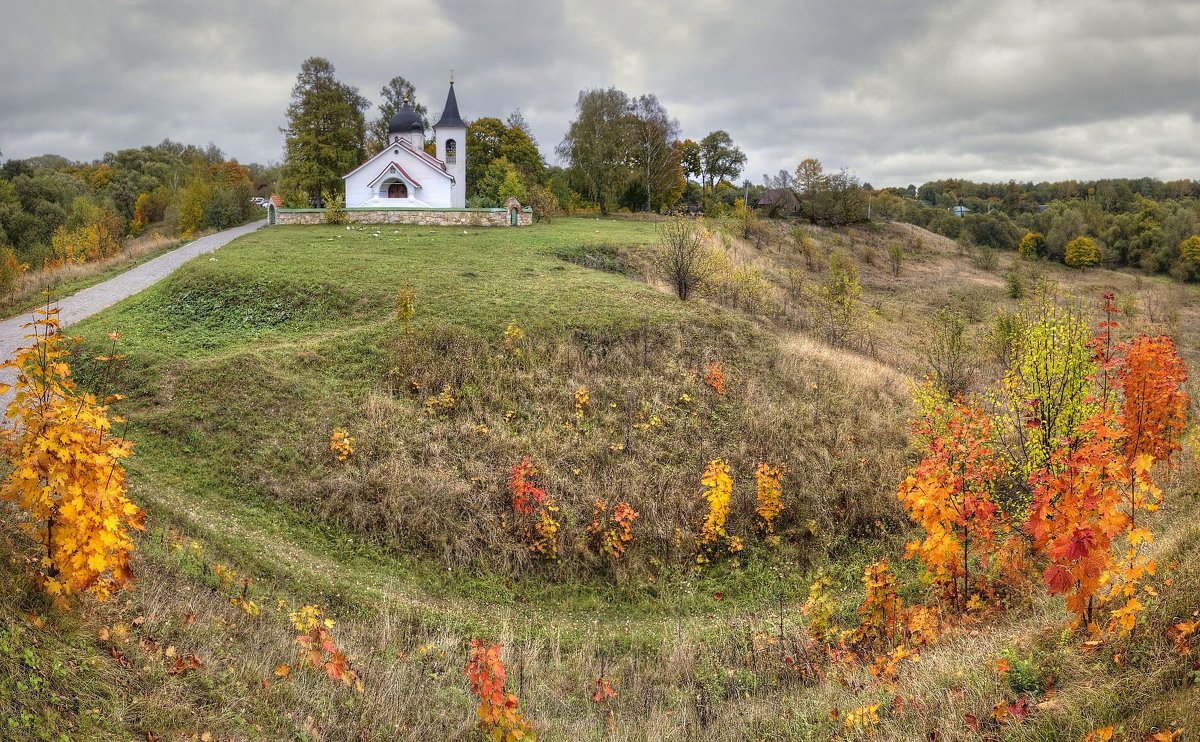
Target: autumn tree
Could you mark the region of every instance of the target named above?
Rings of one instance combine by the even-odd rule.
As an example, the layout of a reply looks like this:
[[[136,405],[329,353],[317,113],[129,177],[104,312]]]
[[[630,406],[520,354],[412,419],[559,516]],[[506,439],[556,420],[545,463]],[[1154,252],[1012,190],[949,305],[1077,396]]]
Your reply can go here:
[[[113,434],[112,425],[121,419],[108,416],[108,399],[100,399],[77,388],[70,375],[68,341],[60,332],[57,308],[37,310],[37,319],[28,325],[31,344],[2,366],[16,372],[15,394],[6,414],[11,423],[0,440],[10,470],[0,486],[0,499],[15,504],[23,516],[20,526],[41,548],[39,580],[48,594],[58,597],[89,590],[102,600],[131,582],[129,555],[134,547],[130,532],[144,530],[144,514],[127,496],[125,470],[120,461],[131,454],[131,442]],[[112,361],[111,352],[100,360]]]
[[[488,171],[493,168],[495,162],[502,159],[517,172],[525,188],[538,184],[544,184],[546,179],[546,168],[544,160],[523,118],[516,111],[506,122],[494,117],[482,117],[468,123],[466,143],[467,161],[466,165],[467,199],[492,198],[496,194],[487,192],[484,187]]]
[[[699,143],[699,151],[703,178],[702,183],[706,182],[710,191],[722,180],[734,180],[739,176],[746,161],[746,154],[733,143],[732,137],[725,130],[717,130],[706,135]]]
[[[644,194],[646,211],[662,210],[674,204],[683,192],[684,184],[679,150],[674,146],[679,134],[679,122],[670,117],[655,95],[649,94],[640,96],[631,100],[629,119],[629,161],[637,182]]]
[[[1080,236],[1066,243],[1064,261],[1066,265],[1074,267],[1086,267],[1098,265],[1101,259],[1101,252],[1099,246],[1091,237]]]
[[[479,728],[490,738],[498,742],[536,742],[537,735],[532,726],[522,715],[519,708],[520,704],[518,697],[508,690],[506,671],[501,655],[502,644],[490,644],[478,639],[471,639],[469,646],[469,658],[464,670],[471,694],[479,700],[476,712]]]
[[[722,459],[715,459],[708,464],[702,476],[701,482],[704,489],[703,497],[707,505],[707,511],[697,539],[698,550],[697,563],[702,564],[709,562],[711,558],[720,553],[736,554],[744,548],[740,537],[728,535],[725,527],[730,509],[733,483],[729,467]]]
[[[1036,470],[1029,476],[1034,488],[1027,526],[1035,550],[1044,555],[1049,563],[1042,573],[1050,594],[1065,594],[1068,609],[1077,615],[1077,624],[1091,625],[1095,596],[1110,568],[1114,540],[1120,529],[1120,494],[1111,464],[1119,457],[1119,431],[1111,412],[1102,410],[1082,422],[1075,446],[1060,446],[1052,451],[1045,467]]]
[[[819,213],[818,202],[826,186],[827,177],[820,161],[814,158],[807,158],[797,165],[793,182],[799,193],[799,196],[806,205],[807,215],[812,224],[818,223]]]
[[[1023,257],[1032,259],[1044,256],[1046,253],[1046,240],[1045,235],[1040,232],[1027,232],[1021,240],[1018,246],[1018,253]]]
[[[112,210],[83,198],[77,198],[72,204],[71,213],[65,225],[55,230],[51,243],[55,260],[64,263],[81,263],[115,255],[122,249],[122,230],[119,218]]]
[[[1091,333],[1076,302],[1061,304],[1049,296],[1043,286],[1042,294],[1031,309],[1024,310],[1015,321],[1018,333],[1012,358],[1001,385],[1000,408],[1000,429],[1008,455],[1014,462],[1022,480],[1044,465],[1061,440],[1072,438],[1080,424],[1091,415],[1095,405],[1091,400],[1091,379],[1094,369],[1090,345]],[[1022,503],[1012,502],[1005,505],[1014,515],[1022,507]]]
[[[313,197],[342,188],[342,176],[365,160],[365,141],[366,128],[364,114],[371,104],[355,88],[339,81],[332,64],[324,58],[312,57],[303,62],[295,84],[287,114],[287,127],[282,130],[285,135],[285,171],[289,185]]]
[[[1191,235],[1180,242],[1179,247],[1180,256],[1183,261],[1196,266],[1200,266],[1200,235]]]
[[[602,214],[607,214],[630,181],[629,157],[630,137],[628,131],[630,104],[629,97],[623,92],[614,88],[581,91],[576,106],[576,119],[570,123],[567,133],[557,149],[559,156],[568,163],[572,186],[590,200],[598,205]]]
[[[842,252],[836,252],[831,255],[825,279],[817,289],[827,341],[835,345],[846,345],[850,340],[857,324],[858,304],[862,292],[857,265],[850,256]]]
[[[976,588],[972,573],[979,579],[994,565],[993,560],[1008,529],[1007,522],[995,500],[996,484],[1006,473],[1007,461],[997,450],[991,419],[978,407],[964,402],[943,402],[914,422],[914,431],[921,447],[921,461],[899,487],[898,496],[912,520],[924,528],[924,537],[909,544],[908,555],[918,555],[926,568],[959,610],[964,609]]]
[[[380,89],[379,115],[367,127],[368,141],[368,150],[372,153],[377,152],[388,144],[389,124],[392,118],[407,104],[411,106],[421,118],[426,128],[428,128],[428,109],[417,100],[414,85],[402,76],[396,76]]]
[[[976,369],[972,353],[972,344],[967,333],[967,323],[961,312],[943,306],[934,317],[933,331],[919,343],[922,356],[934,382],[947,398],[953,399],[966,393],[972,382]]]
[[[676,144],[679,159],[686,178],[702,179],[704,173],[700,145],[691,139],[684,139]]]

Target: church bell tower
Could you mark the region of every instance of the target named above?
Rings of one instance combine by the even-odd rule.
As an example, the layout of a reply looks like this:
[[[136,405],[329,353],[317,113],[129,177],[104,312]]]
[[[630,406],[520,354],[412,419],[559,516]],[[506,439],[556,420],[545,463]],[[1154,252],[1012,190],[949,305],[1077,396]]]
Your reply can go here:
[[[452,74],[445,105],[441,117],[434,126],[437,157],[446,163],[447,171],[454,179],[451,191],[451,206],[455,208],[466,208],[466,124],[461,118],[456,98]]]

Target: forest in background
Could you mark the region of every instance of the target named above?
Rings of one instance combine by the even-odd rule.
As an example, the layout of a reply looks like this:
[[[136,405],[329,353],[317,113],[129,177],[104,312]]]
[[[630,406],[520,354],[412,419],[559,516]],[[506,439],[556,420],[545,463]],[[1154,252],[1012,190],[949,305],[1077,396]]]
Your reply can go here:
[[[120,256],[130,239],[145,235],[189,239],[202,230],[228,228],[261,216],[262,210],[251,199],[269,191],[277,174],[271,169],[256,165],[243,165],[228,157],[213,143],[204,148],[166,140],[158,144],[110,152],[92,162],[76,162],[57,155],[7,160],[0,168],[0,296],[16,290],[28,271],[49,271]]]

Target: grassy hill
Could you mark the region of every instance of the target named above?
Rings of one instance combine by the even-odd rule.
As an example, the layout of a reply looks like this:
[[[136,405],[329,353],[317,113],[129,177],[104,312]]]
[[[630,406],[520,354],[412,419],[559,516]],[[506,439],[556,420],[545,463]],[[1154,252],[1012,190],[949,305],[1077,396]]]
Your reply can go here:
[[[151,516],[136,557],[136,590],[69,616],[51,609],[24,575],[22,545],[12,536],[0,550],[0,714],[14,739],[190,738],[208,732],[216,739],[471,739],[475,712],[462,675],[467,637],[504,641],[510,683],[543,739],[823,739],[854,736],[840,715],[879,703],[878,738],[974,738],[966,717],[987,720],[997,702],[1025,694],[1041,705],[1024,722],[991,728],[1006,739],[1077,739],[1097,725],[1126,724],[1132,737],[1169,724],[1200,730],[1200,700],[1186,660],[1171,653],[1165,624],[1200,607],[1196,470],[1189,456],[1172,477],[1155,547],[1168,572],[1150,623],[1129,646],[1081,657],[1061,601],[1032,593],[1010,611],[957,628],[907,669],[900,690],[857,668],[816,680],[779,662],[802,642],[808,620],[800,611],[818,569],[829,575],[841,622],[853,625],[866,563],[890,557],[909,600],[919,599],[918,566],[900,558],[909,528],[894,491],[911,459],[907,429],[913,383],[925,372],[920,348],[943,306],[961,310],[982,380],[1000,369],[989,344],[998,312],[1013,311],[1041,277],[1096,304],[1102,290],[1115,290],[1128,311],[1125,332],[1143,327],[1174,333],[1190,364],[1200,358],[1200,294],[1165,280],[979,255],[919,229],[895,224],[840,233],[805,227],[805,249],[779,224],[756,246],[727,233],[723,251],[765,285],[770,301],[749,305],[733,294],[683,303],[646,281],[643,247],[658,238],[653,222],[573,219],[522,230],[314,227],[265,229],[187,266],[165,282],[77,327],[86,342],[75,370],[86,385],[100,382],[87,358],[108,331],[120,330],[126,359],[119,383],[137,452],[129,464],[133,496]],[[335,635],[365,677],[362,695],[298,666],[291,610],[316,603],[337,621]],[[699,479],[707,460],[728,460],[735,476],[728,530],[746,542],[742,553],[696,570],[694,534],[704,516]],[[555,560],[531,555],[508,507],[508,471],[528,455],[560,521]],[[853,259],[864,286],[851,349],[822,343],[823,307],[812,299],[835,252]],[[640,512],[628,550],[618,563],[595,555],[586,530],[596,499],[628,501]],[[787,465],[777,547],[755,533],[753,467],[761,461]],[[335,427],[354,436],[355,455],[340,463],[328,447]],[[610,678],[619,695],[604,707],[590,700],[596,677]],[[396,318],[396,298],[406,286],[416,293],[411,325]],[[717,361],[728,387],[719,395],[702,377]],[[1001,677],[991,668],[1001,656],[1021,671]],[[177,672],[176,658],[190,655],[201,665]],[[887,253],[891,245],[904,246],[897,272]],[[583,386],[590,399],[577,417],[576,392]]]

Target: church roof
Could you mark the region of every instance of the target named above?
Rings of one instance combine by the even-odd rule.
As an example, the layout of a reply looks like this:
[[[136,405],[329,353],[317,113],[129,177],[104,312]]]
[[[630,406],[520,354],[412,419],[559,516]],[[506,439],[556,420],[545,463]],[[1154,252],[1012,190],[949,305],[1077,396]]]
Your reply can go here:
[[[405,102],[401,109],[392,117],[389,123],[388,133],[390,134],[424,130],[424,122],[422,118],[408,102]]]
[[[434,129],[447,128],[466,128],[466,124],[462,119],[460,115],[454,89],[454,83],[451,82],[444,109],[441,117],[438,122],[434,125]]]
[[[404,138],[399,141],[388,145],[369,158],[349,173],[343,176],[343,180],[350,177],[374,162],[385,159],[395,152],[394,147],[406,154],[424,162],[436,173],[447,179],[453,180],[453,176],[447,172],[445,163],[431,156],[422,150],[414,147]]]
[[[374,187],[385,179],[385,177],[390,175],[394,176],[399,175],[403,180],[418,190],[423,186],[415,179],[396,162],[392,161],[389,165],[374,178],[368,185]]]

